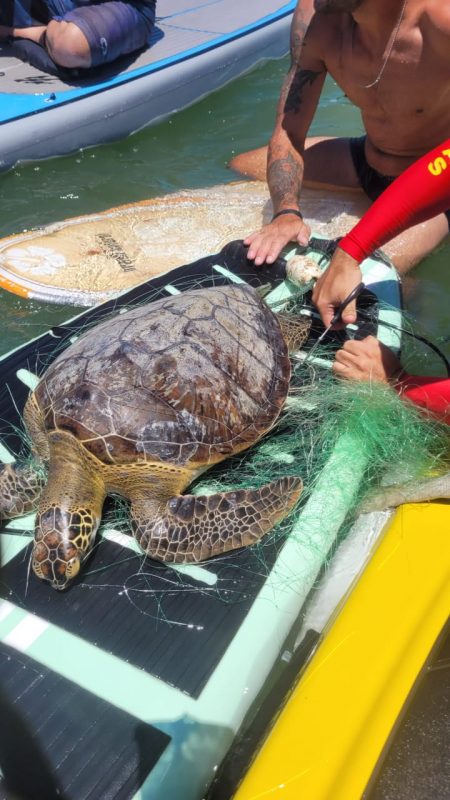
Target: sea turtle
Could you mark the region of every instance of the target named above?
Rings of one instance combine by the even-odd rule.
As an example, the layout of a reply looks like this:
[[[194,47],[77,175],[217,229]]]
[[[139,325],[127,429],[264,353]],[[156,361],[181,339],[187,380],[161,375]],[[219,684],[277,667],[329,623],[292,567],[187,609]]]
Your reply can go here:
[[[117,315],[86,332],[53,361],[28,399],[23,416],[38,460],[47,466],[48,478],[39,480],[35,469],[5,466],[0,474],[0,518],[12,518],[38,507],[32,563],[34,574],[62,590],[77,574],[92,547],[106,495],[113,492],[129,499],[133,534],[146,555],[165,562],[196,562],[257,541],[291,510],[299,496],[303,485],[299,477],[285,477],[253,490],[239,490],[204,496],[181,495],[195,477],[216,463],[253,445],[275,424],[286,398],[291,375],[287,338],[293,334],[297,346],[305,340],[310,329],[308,320],[282,328],[282,323],[255,291],[245,284],[188,291]]]

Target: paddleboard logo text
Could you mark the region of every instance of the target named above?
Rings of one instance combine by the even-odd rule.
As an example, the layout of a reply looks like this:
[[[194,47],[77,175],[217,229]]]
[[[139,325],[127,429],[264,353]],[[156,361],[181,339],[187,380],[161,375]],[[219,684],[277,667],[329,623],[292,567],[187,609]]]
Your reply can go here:
[[[105,233],[96,233],[96,238],[105,253],[116,261],[124,272],[135,271],[135,266],[133,262],[117,241],[111,234]]]

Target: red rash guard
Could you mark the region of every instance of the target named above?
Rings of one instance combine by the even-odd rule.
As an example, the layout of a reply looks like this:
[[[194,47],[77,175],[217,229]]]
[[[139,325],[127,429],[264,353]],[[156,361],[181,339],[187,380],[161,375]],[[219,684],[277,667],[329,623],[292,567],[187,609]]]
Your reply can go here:
[[[372,205],[360,221],[339,243],[339,247],[360,263],[377,248],[408,228],[426,220],[450,208],[450,138],[421,158],[399,176],[380,196]]]
[[[339,243],[339,247],[360,263],[374,250],[408,228],[424,221],[450,208],[450,138],[413,164],[392,183],[373,204],[361,220]],[[412,376],[404,373],[403,378],[396,387],[399,392],[413,402],[439,416],[450,425],[450,379]]]
[[[401,381],[395,387],[398,393],[407,398],[415,404],[427,410],[440,417],[443,422],[450,424],[450,378],[439,378],[414,376],[403,372]]]

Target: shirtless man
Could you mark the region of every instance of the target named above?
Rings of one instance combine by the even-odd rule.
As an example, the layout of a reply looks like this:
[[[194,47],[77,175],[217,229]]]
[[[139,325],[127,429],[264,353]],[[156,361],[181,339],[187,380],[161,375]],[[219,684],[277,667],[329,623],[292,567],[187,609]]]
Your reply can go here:
[[[149,39],[154,22],[156,0],[116,0],[109,2],[86,0],[16,0],[10,5],[13,10],[12,18],[6,20],[8,24],[0,26],[0,40],[8,37],[26,39],[42,46],[57,66],[67,68],[90,68],[111,62],[121,55],[133,52],[145,46]]]
[[[274,133],[270,142],[267,162],[267,178],[273,202],[275,216],[273,221],[248,237],[249,257],[257,264],[272,263],[289,241],[307,242],[310,230],[300,216],[299,196],[303,180],[309,185],[330,188],[362,189],[373,200],[407,167],[422,155],[447,137],[450,131],[450,0],[314,0],[314,12],[297,61],[295,75],[285,102],[280,105]],[[361,110],[366,136],[359,139],[320,137],[306,139],[307,133],[315,113],[327,73],[331,75],[352,102]],[[390,251],[398,270],[407,271],[448,235],[449,223],[446,214],[441,214],[410,230],[406,248],[404,236],[401,253],[394,239]],[[250,161],[245,155],[235,158],[231,166],[253,177],[261,178],[261,166],[265,155],[262,149],[251,154]]]

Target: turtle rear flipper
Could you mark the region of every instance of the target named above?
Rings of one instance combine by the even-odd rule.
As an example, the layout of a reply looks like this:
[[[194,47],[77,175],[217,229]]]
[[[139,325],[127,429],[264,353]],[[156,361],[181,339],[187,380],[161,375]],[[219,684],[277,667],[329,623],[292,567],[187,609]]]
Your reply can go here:
[[[0,520],[12,519],[23,516],[36,510],[45,482],[43,473],[31,466],[17,467],[10,464],[6,464],[0,467]]]
[[[159,561],[177,563],[201,562],[217,555],[255,543],[287,515],[299,498],[303,487],[301,479],[297,477],[285,477],[253,490],[239,490],[219,493],[207,496],[180,495],[172,497],[167,503],[164,514],[151,521],[146,514],[146,504],[144,498],[132,499],[131,511],[134,535],[146,554]]]

